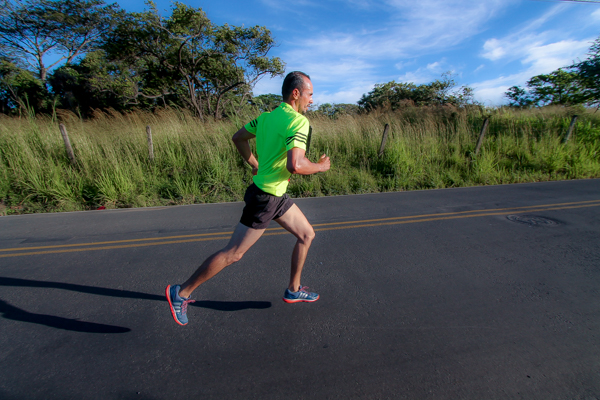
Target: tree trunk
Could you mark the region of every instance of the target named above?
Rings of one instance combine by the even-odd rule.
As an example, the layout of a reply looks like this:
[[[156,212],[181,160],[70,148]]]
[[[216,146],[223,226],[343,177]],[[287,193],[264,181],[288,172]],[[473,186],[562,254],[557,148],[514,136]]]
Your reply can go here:
[[[188,84],[188,88],[189,98],[190,102],[193,107],[196,114],[202,122],[203,121],[204,121],[202,109],[200,105],[199,106],[198,101],[193,83],[193,82],[187,75],[186,78]]]

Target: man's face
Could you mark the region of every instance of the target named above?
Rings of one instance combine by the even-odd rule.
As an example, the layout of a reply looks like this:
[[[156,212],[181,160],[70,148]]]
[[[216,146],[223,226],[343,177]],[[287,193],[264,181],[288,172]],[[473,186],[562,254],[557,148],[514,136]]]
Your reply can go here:
[[[313,97],[313,87],[310,79],[304,78],[304,86],[300,93],[298,100],[297,99],[298,111],[299,113],[304,114],[308,109],[313,102],[312,95]]]

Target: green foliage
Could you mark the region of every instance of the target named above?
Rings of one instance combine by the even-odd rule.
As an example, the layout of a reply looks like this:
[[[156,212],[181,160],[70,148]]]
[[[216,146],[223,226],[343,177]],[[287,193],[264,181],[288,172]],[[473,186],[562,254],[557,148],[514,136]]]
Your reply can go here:
[[[175,3],[170,17],[161,17],[153,4],[149,3],[150,9],[144,12],[127,14],[119,23],[104,47],[110,60],[123,62],[140,79],[135,91],[136,97],[155,98],[178,94],[181,87],[185,88],[185,96],[177,96],[180,102],[202,119],[211,114],[216,119],[223,117],[226,109],[233,110],[244,106],[250,98],[251,88],[258,79],[266,75],[275,76],[283,73],[283,63],[276,57],[268,58],[267,54],[274,44],[270,31],[263,27],[257,26],[249,28],[213,25],[200,8],[193,8],[181,3]]]
[[[250,104],[257,107],[260,112],[269,112],[273,110],[279,106],[283,101],[282,95],[272,94],[265,94],[254,97],[250,100]]]
[[[19,67],[13,63],[5,59],[0,59],[0,106],[3,113],[17,112],[21,115],[36,114],[34,112],[47,111],[50,103],[48,94],[42,82],[34,76],[31,72]]]
[[[326,116],[330,118],[334,119],[338,118],[343,115],[357,115],[361,111],[359,106],[355,104],[338,103],[334,104],[326,103],[318,106],[316,110],[311,111],[307,114],[310,116],[315,115],[319,115]]]
[[[511,87],[505,94],[510,101],[511,106],[525,107],[530,106],[563,105],[567,106],[585,103],[585,98],[582,91],[582,87],[580,75],[575,71],[566,71],[560,68],[549,74],[543,74],[535,76],[527,82],[528,90],[518,86]]]
[[[85,58],[72,65],[60,67],[50,74],[48,81],[53,91],[61,100],[61,107],[81,112],[87,116],[95,109],[112,109],[121,111],[130,110],[135,107],[152,109],[157,106],[177,105],[177,95],[185,94],[181,87],[178,92],[162,95],[151,87],[146,89],[144,96],[140,96],[140,86],[144,84],[143,79],[151,83],[161,79],[152,69],[143,78],[137,73],[142,67],[132,68],[122,62],[108,60],[104,51],[99,50],[87,54]],[[142,60],[137,62],[138,66],[144,65]]]
[[[594,105],[600,107],[600,36],[591,47],[587,59],[573,66],[578,72],[582,85],[582,91],[585,101],[589,105]]]
[[[527,90],[520,86],[511,86],[505,94],[505,95],[509,100],[509,105],[515,107],[520,107],[522,108],[531,106],[534,102],[534,100],[530,94]]]
[[[427,106],[436,105],[444,105],[448,104],[456,106],[462,106],[473,103],[473,89],[467,86],[460,87],[458,90],[452,90],[456,87],[456,83],[452,78],[449,73],[442,75],[442,79],[426,84],[417,85],[413,83],[397,83],[393,81],[383,84],[376,84],[373,90],[363,96],[358,102],[360,106],[368,111],[383,107],[395,110],[407,105]]]

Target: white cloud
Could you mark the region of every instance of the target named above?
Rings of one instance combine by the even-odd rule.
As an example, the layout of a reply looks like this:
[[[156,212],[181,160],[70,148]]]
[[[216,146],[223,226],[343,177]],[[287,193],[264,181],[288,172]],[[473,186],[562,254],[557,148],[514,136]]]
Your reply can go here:
[[[559,16],[569,5],[561,4],[553,7],[540,17],[523,25],[514,32],[502,38],[490,38],[484,44],[481,56],[492,61],[502,61],[506,62],[519,60],[524,64],[531,64],[538,65],[537,69],[550,68],[549,65],[554,65],[558,62],[563,62],[563,64],[553,67],[553,69],[570,64],[573,60],[581,54],[582,47],[590,47],[584,42],[590,39],[576,40],[565,38],[565,32],[555,30],[557,21],[552,21],[553,17]],[[550,29],[541,30],[544,25],[549,22],[554,22]]]
[[[335,32],[319,30],[319,34],[299,41],[292,41],[286,44],[298,48],[294,51],[298,56],[327,57],[342,56],[360,58],[364,57],[384,59],[417,56],[454,45],[479,32],[485,27],[485,23],[499,11],[515,1],[497,0],[489,0],[465,7],[463,0],[424,0],[416,2],[403,0],[387,0],[381,7],[385,7],[388,18],[383,20],[374,30],[362,29],[356,33],[356,29],[348,32]]]
[[[494,38],[485,42],[482,57],[492,61],[503,61],[507,62],[517,60],[524,64],[534,65],[536,71],[552,70],[572,64],[575,59],[585,53],[589,46],[591,39],[587,38],[582,40],[561,40],[554,42],[550,42],[551,36],[546,32],[542,32],[534,36],[534,34],[522,37],[516,40],[511,36],[499,40]]]
[[[452,66],[448,64],[445,58],[442,58],[441,60],[430,63],[413,71],[409,71],[397,78],[397,82],[402,82],[420,84],[430,83],[436,79],[439,79],[442,74],[446,72],[454,72]]]
[[[510,75],[472,84],[470,85],[475,88],[475,99],[489,105],[499,105],[507,102],[503,95],[509,87],[517,85],[524,86],[529,79],[537,75],[549,73],[559,68],[569,66],[577,59],[585,56],[592,40],[588,38],[580,40],[561,40],[549,43],[545,43],[551,35],[547,32],[543,32],[536,35],[528,35],[517,40],[511,35],[500,40],[496,39],[488,40],[484,46],[484,57],[493,61],[510,61],[519,60],[524,67],[520,72]]]
[[[374,88],[374,84],[364,83],[352,87],[342,88],[342,90],[337,91],[333,93],[320,93],[316,92],[314,96],[315,104],[334,103],[356,103],[362,96],[362,95],[367,93]]]
[[[498,106],[502,104],[506,104],[507,100],[504,95],[509,88],[509,86],[499,86],[495,87],[486,88],[475,90],[474,95],[475,99],[480,102],[488,106]]]
[[[525,46],[520,50],[518,55],[521,59],[521,63],[525,68],[518,72],[510,75],[471,84],[475,91],[475,99],[489,105],[499,105],[507,102],[503,95],[509,87],[517,85],[525,86],[526,82],[534,76],[542,74],[547,74],[556,70],[559,68],[571,65],[575,59],[579,57],[583,58],[589,47],[590,39],[578,40],[565,40],[545,45],[541,45],[533,44],[529,46]]]
[[[391,61],[398,70],[415,63],[416,57],[447,49],[484,30],[487,21],[518,0],[488,0],[475,4],[470,2],[465,6],[465,0],[422,0],[417,2],[406,0],[389,0],[381,1],[355,0],[343,5],[360,10],[383,10],[385,17],[377,22],[346,31],[331,31],[320,29],[300,38],[289,38],[280,47],[287,49],[279,55],[286,62],[288,71],[301,70],[311,75],[315,89],[315,99],[322,95],[325,103],[338,99],[347,102],[357,100],[377,82],[385,82],[395,79],[385,67],[381,68],[381,61]],[[429,82],[447,70],[445,58],[413,71],[408,71],[396,80],[419,84]],[[345,81],[350,88],[334,90],[332,85]],[[265,83],[259,83],[255,92],[269,88]]]
[[[600,21],[600,9],[598,9],[592,13],[591,16],[595,21]]]
[[[574,40],[565,40],[540,46],[534,46],[528,49],[528,53],[522,61],[523,64],[531,64],[531,70],[537,73],[547,73],[559,68],[570,65],[579,57],[583,56],[587,51],[589,47],[590,39],[585,39],[580,41]]]
[[[442,63],[438,61],[438,62],[431,63],[426,66],[426,70],[427,69],[431,71],[438,71],[440,68],[441,64]]]
[[[429,83],[432,79],[431,78],[432,74],[428,72],[424,72],[422,68],[421,68],[413,72],[408,72],[398,77],[397,80],[399,82],[419,84]]]
[[[503,95],[509,87],[517,85],[524,86],[529,79],[537,75],[549,73],[559,68],[568,66],[585,55],[593,39],[587,38],[578,40],[571,38],[563,31],[555,30],[557,24],[553,17],[561,17],[561,12],[569,6],[562,4],[554,7],[540,17],[528,23],[502,38],[490,38],[483,45],[482,57],[498,64],[503,65],[516,61],[520,63],[522,67],[512,74],[471,84],[470,86],[474,87],[476,99],[489,105],[499,105],[507,102]],[[551,28],[543,30],[545,23],[552,23]],[[483,65],[474,71],[480,70]]]
[[[533,76],[528,74],[528,72],[522,72],[520,73],[514,74],[507,76],[502,76],[494,79],[488,80],[470,85],[470,86],[474,88],[474,98],[478,101],[490,106],[496,106],[507,103],[504,94],[510,86],[521,85],[530,78]]]

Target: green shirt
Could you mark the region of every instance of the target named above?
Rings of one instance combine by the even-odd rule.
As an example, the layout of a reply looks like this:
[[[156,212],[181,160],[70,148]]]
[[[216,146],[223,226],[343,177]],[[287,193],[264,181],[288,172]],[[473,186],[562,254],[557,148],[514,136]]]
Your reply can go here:
[[[297,147],[305,150],[309,132],[309,123],[306,117],[297,112],[288,103],[281,103],[274,111],[263,113],[256,119],[245,125],[245,129],[256,136],[256,150],[259,163],[258,173],[253,179],[254,183],[263,191],[276,196],[282,196],[286,191],[291,174],[287,169],[287,151]]]

